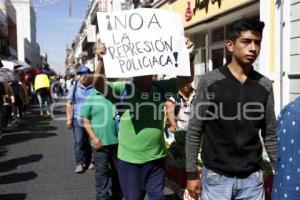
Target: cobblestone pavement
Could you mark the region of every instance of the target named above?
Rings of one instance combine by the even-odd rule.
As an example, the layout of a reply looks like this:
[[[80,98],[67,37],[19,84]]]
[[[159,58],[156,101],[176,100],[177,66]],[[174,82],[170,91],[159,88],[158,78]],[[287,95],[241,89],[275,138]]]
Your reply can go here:
[[[36,106],[32,106],[28,113],[26,113],[25,120],[18,125],[15,125],[6,131],[0,142],[0,200],[91,200],[95,199],[94,178],[94,170],[88,170],[84,173],[79,175],[74,173],[73,135],[71,131],[65,128],[65,123],[62,119],[65,115],[64,110],[65,108],[63,104],[60,106],[56,106],[54,113],[55,119],[48,117],[40,117]],[[166,199],[172,199],[172,191],[165,189]]]

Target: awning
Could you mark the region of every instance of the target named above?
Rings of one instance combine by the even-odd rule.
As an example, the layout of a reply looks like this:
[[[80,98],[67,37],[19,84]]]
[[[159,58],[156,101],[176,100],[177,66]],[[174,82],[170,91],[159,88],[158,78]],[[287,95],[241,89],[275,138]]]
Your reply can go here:
[[[3,66],[3,67],[7,68],[11,70],[15,70],[17,68],[23,66],[21,65],[15,60],[9,60],[11,61],[5,60],[0,61],[2,62]]]
[[[29,68],[32,67],[25,62],[16,60],[3,60],[1,61],[4,67],[9,69],[12,70],[17,70],[15,69],[21,70],[23,69],[24,70]]]

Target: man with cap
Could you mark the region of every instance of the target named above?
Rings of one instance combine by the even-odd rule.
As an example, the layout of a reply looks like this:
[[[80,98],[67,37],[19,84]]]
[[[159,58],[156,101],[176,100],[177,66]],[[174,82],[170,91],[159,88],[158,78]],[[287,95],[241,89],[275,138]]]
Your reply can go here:
[[[79,75],[79,80],[71,87],[67,97],[67,103],[66,108],[67,120],[66,125],[69,129],[73,128],[74,137],[75,141],[74,147],[75,153],[76,166],[75,171],[77,173],[82,173],[85,166],[89,165],[89,169],[93,169],[93,164],[91,160],[92,156],[92,150],[89,141],[88,135],[85,130],[82,124],[82,120],[80,116],[80,112],[82,104],[84,103],[86,98],[92,91],[93,87],[91,83],[90,76],[91,72],[89,68],[85,66],[81,66],[76,75]]]

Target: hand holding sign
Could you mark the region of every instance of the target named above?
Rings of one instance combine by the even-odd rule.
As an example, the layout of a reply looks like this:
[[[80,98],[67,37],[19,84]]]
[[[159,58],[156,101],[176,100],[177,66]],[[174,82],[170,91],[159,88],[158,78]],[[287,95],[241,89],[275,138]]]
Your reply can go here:
[[[165,10],[149,9],[137,9],[125,11],[108,13],[97,13],[101,40],[106,43],[107,53],[104,57],[104,62],[106,66],[110,66],[105,69],[107,77],[130,77],[155,74],[162,74],[188,76],[190,75],[190,65],[188,57],[188,51],[185,47],[183,25],[180,16],[173,12]]]
[[[99,41],[97,41],[95,53],[97,54],[99,60],[102,60],[103,58],[103,54],[104,56],[106,52],[106,48],[105,44]]]
[[[188,38],[186,36],[185,41],[185,43],[188,50],[188,53],[191,54],[194,52],[194,47],[195,47],[193,42]]]

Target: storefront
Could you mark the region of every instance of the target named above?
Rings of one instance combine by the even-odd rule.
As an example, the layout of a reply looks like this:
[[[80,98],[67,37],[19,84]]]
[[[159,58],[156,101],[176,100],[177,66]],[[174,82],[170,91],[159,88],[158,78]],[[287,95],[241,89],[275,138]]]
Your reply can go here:
[[[160,1],[155,4],[158,9],[168,9],[176,12],[181,15],[185,30],[185,34],[192,39],[195,44],[197,53],[194,61],[195,67],[195,85],[199,80],[200,75],[213,70],[225,64],[229,57],[225,47],[228,30],[233,22],[244,17],[251,18],[256,18],[265,22],[265,26],[262,43],[262,47],[260,56],[253,65],[256,70],[270,78],[274,82],[275,100],[278,107],[280,100],[280,95],[276,96],[280,91],[275,83],[277,79],[275,76],[280,62],[276,63],[278,50],[276,49],[279,35],[276,32],[278,27],[274,25],[277,19],[275,10],[276,0],[261,1],[257,0],[170,0],[168,1]],[[170,161],[171,156],[168,155],[167,172],[172,172],[169,177],[167,173],[168,186],[181,196],[183,187],[185,181],[181,178],[178,182],[178,179],[172,179],[175,173],[179,177],[181,177],[180,165],[176,165],[179,156],[172,156],[176,159]],[[266,199],[270,199],[271,171],[269,168],[264,168],[264,176],[266,195]],[[200,156],[198,159],[198,168],[200,172],[202,168]],[[263,155],[264,161],[268,158],[266,154]],[[180,150],[175,153],[184,151],[184,147]],[[168,151],[172,153],[172,145]],[[186,161],[183,157],[180,161]]]
[[[253,18],[258,18],[266,23],[263,35],[262,47],[260,56],[254,64],[254,68],[271,79],[274,83],[274,88],[276,108],[276,114],[280,109],[282,92],[278,75],[274,75],[279,71],[280,66],[280,62],[277,62],[278,58],[278,51],[277,47],[279,42],[279,33],[277,21],[278,17],[276,11],[276,1],[274,0],[267,1],[251,0],[176,0],[172,1],[159,1],[155,3],[155,7],[162,9],[166,9],[174,11],[181,15],[185,30],[185,34],[193,40],[196,46],[197,54],[195,58],[195,86],[197,83],[200,75],[219,67],[225,64],[227,55],[225,47],[226,38],[226,34],[232,22],[244,17]],[[279,82],[275,84],[275,80]]]
[[[205,0],[199,1],[195,0],[193,1],[185,0],[183,1],[176,1],[171,4],[166,3],[161,6],[162,9],[166,8],[178,12],[182,17],[184,23],[186,35],[192,39],[196,46],[195,68],[196,82],[198,81],[198,76],[221,66],[226,63],[226,51],[225,47],[226,37],[226,33],[232,22],[243,17],[259,17],[259,3],[256,1],[222,0]]]

